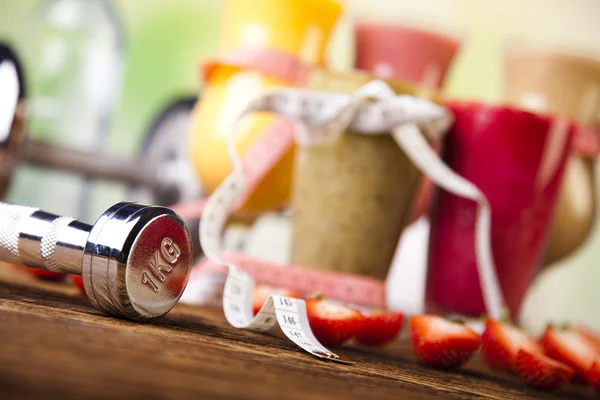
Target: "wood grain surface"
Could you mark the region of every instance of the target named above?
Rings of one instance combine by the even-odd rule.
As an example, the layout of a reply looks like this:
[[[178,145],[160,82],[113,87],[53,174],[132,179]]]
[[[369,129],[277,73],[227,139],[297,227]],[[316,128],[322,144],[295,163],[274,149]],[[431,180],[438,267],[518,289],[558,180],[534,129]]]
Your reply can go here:
[[[180,305],[166,316],[150,324],[133,323],[104,316],[93,308],[72,284],[39,282],[7,266],[0,266],[0,399],[189,399],[200,400],[217,398],[234,399],[439,399],[463,399],[478,398],[501,399],[576,399],[595,398],[594,392],[588,388],[573,384],[551,395],[526,388],[517,378],[489,370],[477,358],[457,372],[442,372],[426,368],[415,362],[407,340],[400,340],[382,349],[361,348],[350,345],[335,350],[357,362],[351,367],[318,360],[301,351],[285,339],[236,329],[228,325],[220,310]]]

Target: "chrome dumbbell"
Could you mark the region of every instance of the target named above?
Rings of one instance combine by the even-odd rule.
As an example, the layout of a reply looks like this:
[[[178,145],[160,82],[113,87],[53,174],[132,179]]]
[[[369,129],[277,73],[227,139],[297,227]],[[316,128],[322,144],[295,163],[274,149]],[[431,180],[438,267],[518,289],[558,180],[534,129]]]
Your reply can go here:
[[[8,262],[62,273],[82,276],[87,297],[94,306],[105,313],[135,321],[146,321],[166,314],[178,301],[188,282],[192,261],[192,246],[188,229],[182,220],[170,209],[138,203],[121,202],[108,209],[92,226],[70,218],[55,215],[29,207],[0,203],[0,261]]]
[[[18,60],[8,47],[0,44],[0,197],[5,195],[15,167],[21,163],[73,173],[88,178],[117,181],[132,186],[131,197],[137,200],[156,204],[169,205],[177,202],[198,199],[202,194],[198,179],[192,165],[188,160],[185,136],[188,127],[182,121],[187,121],[195,100],[187,98],[172,104],[165,110],[151,128],[151,137],[147,140],[143,156],[137,160],[128,160],[99,153],[93,153],[66,148],[47,142],[28,138],[24,129],[25,111],[23,80]]]

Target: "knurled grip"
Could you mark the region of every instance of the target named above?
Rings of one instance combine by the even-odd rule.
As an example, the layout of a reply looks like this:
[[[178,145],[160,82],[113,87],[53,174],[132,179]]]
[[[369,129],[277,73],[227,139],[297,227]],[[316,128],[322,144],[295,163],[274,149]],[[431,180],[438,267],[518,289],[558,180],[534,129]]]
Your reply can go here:
[[[35,208],[4,203],[0,203],[0,260],[3,261],[18,264],[22,264],[19,252],[19,244],[20,226],[22,222],[30,217],[37,209]]]
[[[47,234],[42,237],[40,247],[42,259],[45,266],[48,270],[55,272],[63,273],[65,272],[58,263],[56,259],[56,246],[59,239],[61,230],[75,220],[69,217],[65,217],[61,216],[52,221],[51,226]]]

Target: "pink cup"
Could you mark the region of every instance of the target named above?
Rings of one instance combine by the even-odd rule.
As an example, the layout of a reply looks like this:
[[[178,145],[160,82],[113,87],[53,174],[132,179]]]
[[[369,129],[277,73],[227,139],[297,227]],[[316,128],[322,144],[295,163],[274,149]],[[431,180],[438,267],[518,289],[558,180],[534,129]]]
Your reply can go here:
[[[472,103],[455,102],[446,105],[455,113],[455,124],[444,140],[443,159],[456,172],[472,182],[485,194],[491,206],[492,214],[492,227],[491,234],[493,255],[499,280],[508,307],[514,319],[518,313],[524,296],[544,257],[558,193],[575,128],[569,121],[559,118],[555,119],[507,107]],[[475,237],[476,203],[439,190],[432,209],[432,227],[429,248],[426,303],[430,310],[440,312],[453,312],[475,316],[485,312],[477,271],[474,245]]]
[[[431,89],[438,89],[443,86],[447,71],[460,46],[460,42],[456,38],[426,30],[408,26],[359,23],[355,26],[356,48],[356,68],[365,70],[383,78],[393,78],[418,84]]]

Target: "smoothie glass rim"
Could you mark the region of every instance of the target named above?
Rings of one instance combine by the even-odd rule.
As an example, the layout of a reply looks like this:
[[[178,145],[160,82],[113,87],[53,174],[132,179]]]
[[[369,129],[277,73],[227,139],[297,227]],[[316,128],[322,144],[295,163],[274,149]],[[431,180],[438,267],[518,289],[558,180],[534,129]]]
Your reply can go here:
[[[500,45],[500,51],[503,56],[505,62],[507,57],[514,55],[521,55],[540,54],[554,56],[560,56],[567,57],[571,60],[588,61],[591,63],[600,65],[600,51],[596,50],[591,46],[588,47],[582,46],[578,43],[557,42],[553,43],[547,41],[532,39],[527,39],[519,37],[513,37],[504,40]]]
[[[579,129],[581,124],[569,117],[555,113],[547,113],[529,110],[525,108],[506,103],[490,103],[474,100],[444,99],[443,105],[448,108],[452,113],[455,108],[463,110],[472,109],[479,111],[496,112],[507,111],[514,115],[525,117],[534,118],[549,123],[558,118],[567,120],[569,126],[575,129]]]
[[[426,33],[431,35],[437,39],[452,41],[456,46],[458,51],[468,43],[471,36],[466,29],[454,28],[446,28],[438,25],[425,23],[414,22],[412,23],[408,21],[392,22],[387,21],[383,22],[366,18],[365,17],[352,15],[351,17],[352,27],[356,36],[357,31],[365,27],[374,27],[388,29],[399,29],[413,32]]]

